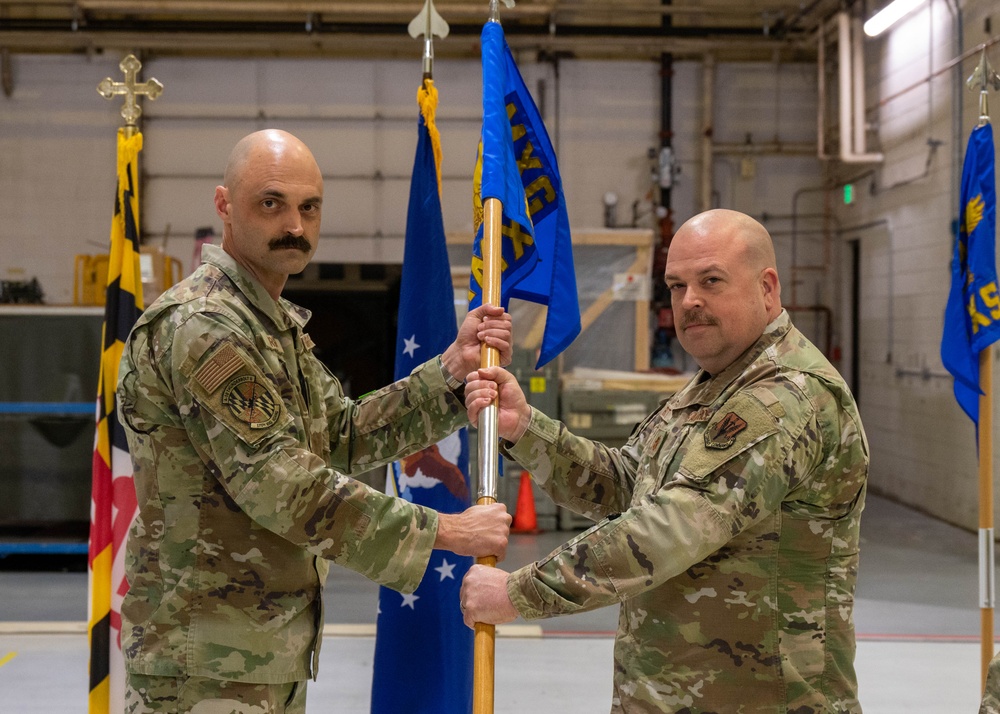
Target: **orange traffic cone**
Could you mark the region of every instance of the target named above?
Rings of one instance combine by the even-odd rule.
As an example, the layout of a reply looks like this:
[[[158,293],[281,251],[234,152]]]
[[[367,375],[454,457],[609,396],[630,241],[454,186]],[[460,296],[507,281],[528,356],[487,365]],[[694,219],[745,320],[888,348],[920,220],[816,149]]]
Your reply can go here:
[[[539,533],[530,476],[527,472],[521,471],[518,498],[511,528],[512,533]]]

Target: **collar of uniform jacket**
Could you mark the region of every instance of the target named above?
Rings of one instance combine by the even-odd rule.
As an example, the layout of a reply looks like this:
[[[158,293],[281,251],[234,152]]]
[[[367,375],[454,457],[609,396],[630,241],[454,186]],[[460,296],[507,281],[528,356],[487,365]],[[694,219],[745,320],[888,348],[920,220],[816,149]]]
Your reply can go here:
[[[275,301],[257,280],[219,246],[204,245],[202,255],[202,260],[217,267],[225,273],[256,308],[274,322],[279,329],[286,330],[292,327],[289,320],[302,329],[311,317],[311,311],[298,306],[283,298]]]
[[[786,310],[782,309],[778,316],[766,327],[761,337],[733,363],[718,375],[712,376],[700,369],[695,375],[670,402],[671,408],[682,408],[697,404],[706,406],[714,403],[722,392],[750,366],[767,349],[784,337],[791,328],[791,322]]]

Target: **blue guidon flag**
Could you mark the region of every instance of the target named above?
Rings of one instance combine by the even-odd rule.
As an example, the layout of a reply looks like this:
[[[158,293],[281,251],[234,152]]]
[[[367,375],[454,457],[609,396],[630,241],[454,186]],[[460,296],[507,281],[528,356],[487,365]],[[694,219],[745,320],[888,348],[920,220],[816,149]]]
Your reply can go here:
[[[406,596],[385,587],[380,588],[371,705],[371,714],[468,714],[472,707],[473,633],[463,623],[459,605],[459,588],[473,559],[434,549],[422,582],[414,593]],[[438,93],[429,79],[417,94],[421,109],[418,142],[410,189],[397,331],[395,379],[405,377],[417,366],[445,350],[457,335],[454,292],[443,227],[439,190],[440,164],[439,136],[434,121]],[[405,499],[448,514],[462,511],[470,506],[467,429],[463,429],[432,446],[391,465],[388,490]]]
[[[470,309],[482,302],[483,262],[481,245],[484,202],[490,198],[499,199],[503,205],[501,303],[507,309],[511,297],[547,305],[548,309],[537,366],[542,367],[570,345],[581,330],[581,325],[568,215],[555,154],[539,113],[514,61],[499,23],[487,22],[481,34],[483,85],[483,127],[474,176],[473,210],[476,239],[474,243],[470,284]]]
[[[979,380],[979,353],[1000,338],[1000,297],[998,293],[995,257],[996,209],[995,161],[992,128],[989,123],[975,129],[970,136],[963,169],[960,198],[959,228],[951,266],[952,282],[945,313],[941,350],[942,363],[954,377],[955,400],[978,427],[980,385]]]

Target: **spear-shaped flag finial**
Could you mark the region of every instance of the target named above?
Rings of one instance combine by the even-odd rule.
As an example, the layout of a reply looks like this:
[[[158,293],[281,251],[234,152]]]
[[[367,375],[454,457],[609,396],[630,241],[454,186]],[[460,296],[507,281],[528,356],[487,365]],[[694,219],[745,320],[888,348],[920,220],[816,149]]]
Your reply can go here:
[[[976,68],[966,82],[967,86],[973,91],[980,90],[980,107],[979,126],[983,126],[990,122],[988,107],[987,93],[989,89],[1000,90],[1000,77],[990,64],[987,58],[985,46],[982,51],[980,61]]]
[[[409,24],[408,32],[412,38],[424,37],[423,72],[425,80],[432,78],[433,66],[433,37],[437,36],[443,39],[449,34],[449,25],[436,10],[432,0],[425,0],[423,8]]]

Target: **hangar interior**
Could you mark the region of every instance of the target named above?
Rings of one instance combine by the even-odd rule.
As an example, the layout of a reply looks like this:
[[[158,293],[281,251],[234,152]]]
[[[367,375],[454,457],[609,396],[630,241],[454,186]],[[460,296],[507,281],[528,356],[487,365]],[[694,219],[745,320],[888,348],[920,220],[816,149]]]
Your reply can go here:
[[[533,368],[541,308],[515,303],[516,370],[536,405],[587,436],[615,443],[695,366],[677,342],[662,275],[671,236],[683,222],[706,208],[733,208],[757,218],[775,239],[783,302],[795,323],[841,371],[856,396],[871,448],[870,505],[865,515],[857,617],[870,711],[965,711],[977,703],[977,532],[980,511],[975,430],[956,402],[940,356],[943,312],[949,291],[966,142],[979,117],[980,95],[966,84],[984,55],[1000,69],[1000,37],[993,0],[927,0],[878,37],[865,35],[861,24],[887,3],[876,0],[625,0],[521,0],[500,12],[508,43],[544,119],[558,158],[571,223],[584,333],[560,359],[538,373]],[[104,77],[121,80],[120,62],[130,53],[142,62],[141,76],[165,85],[156,101],[141,100],[140,233],[150,267],[146,300],[190,271],[198,237],[222,235],[211,198],[233,143],[251,131],[271,127],[289,130],[310,145],[323,171],[326,195],[321,243],[312,265],[290,281],[285,295],[315,312],[311,329],[326,363],[355,397],[390,381],[423,42],[406,32],[419,1],[0,0],[0,303],[0,403],[44,405],[0,414],[0,544],[56,545],[57,553],[4,551],[0,569],[0,622],[83,621],[86,583],[78,568],[88,529],[93,422],[103,308],[92,286],[108,241],[115,178],[115,131],[122,122],[120,97],[107,102],[94,90]],[[464,308],[472,232],[472,175],[482,118],[479,37],[487,2],[437,2],[451,31],[433,43],[442,149],[442,207],[459,312]],[[533,493],[542,536],[524,536],[513,557],[529,562],[585,524]],[[330,579],[355,602],[328,623],[372,622],[371,590],[342,573]],[[604,711],[609,673],[595,665],[596,693],[566,711]],[[925,686],[916,673],[944,660],[956,671]],[[550,627],[609,635],[614,619]],[[516,473],[500,481],[503,501],[517,504]],[[30,653],[40,640],[18,634],[6,647]],[[906,663],[905,686],[884,668],[885,659]],[[66,668],[86,667],[69,634]],[[540,672],[559,676],[554,654],[541,654]],[[58,711],[83,710],[68,688]],[[519,701],[511,690],[510,710],[539,711]],[[1000,109],[1000,91],[991,91],[992,119]],[[0,681],[10,676],[17,660],[0,667]]]

